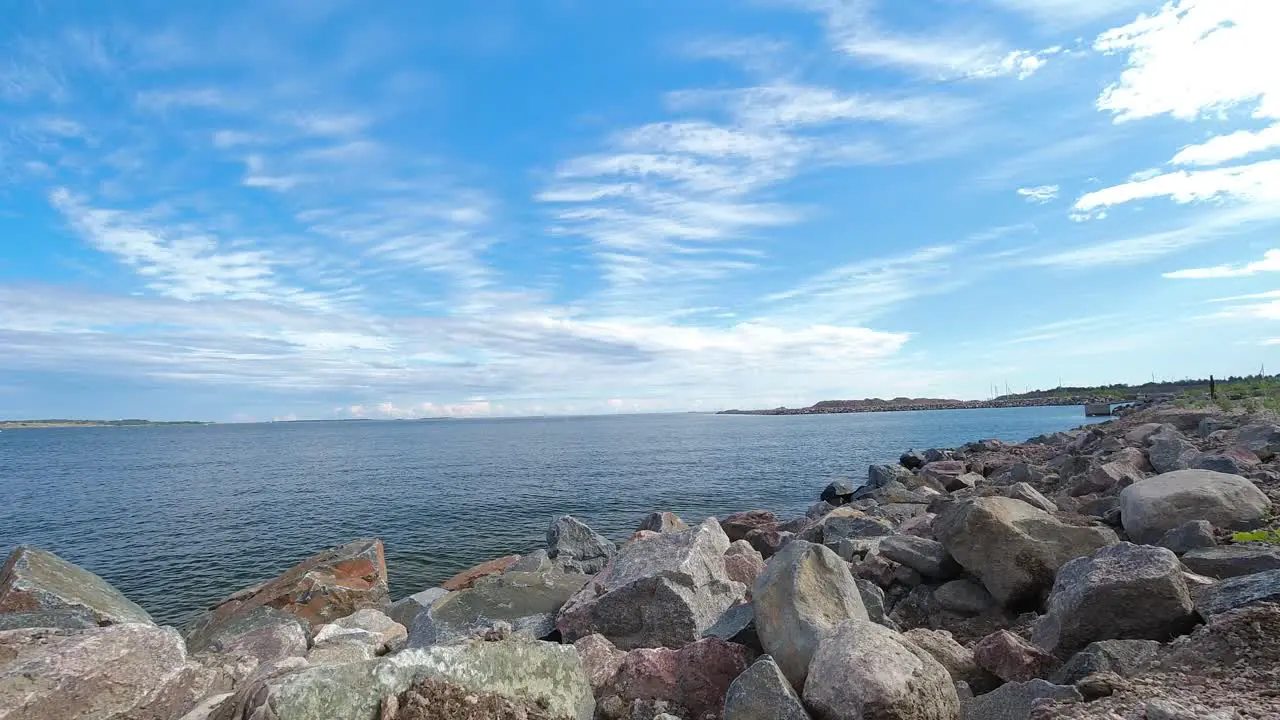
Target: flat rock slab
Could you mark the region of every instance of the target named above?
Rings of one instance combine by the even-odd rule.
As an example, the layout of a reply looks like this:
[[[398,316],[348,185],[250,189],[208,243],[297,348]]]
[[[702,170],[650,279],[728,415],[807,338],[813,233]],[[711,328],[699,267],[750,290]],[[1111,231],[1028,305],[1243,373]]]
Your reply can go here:
[[[90,617],[99,625],[118,623],[151,623],[152,619],[146,611],[126,598],[102,578],[49,552],[22,544],[12,552],[0,572],[0,613],[43,611],[66,611]]]
[[[238,593],[209,611],[195,618],[187,628],[187,640],[194,646],[202,646],[225,625],[233,623],[265,605],[291,614],[310,626],[327,623],[366,607],[383,608],[388,604],[387,576],[382,541],[369,538],[326,550],[312,556],[270,581]]]
[[[1202,589],[1196,599],[1195,608],[1206,621],[1228,611],[1264,602],[1273,603],[1280,603],[1280,569],[1256,574],[1227,579],[1215,585]]]
[[[1274,570],[1280,570],[1280,546],[1258,543],[1248,543],[1195,549],[1189,551],[1183,555],[1182,562],[1190,571],[1206,576],[1221,579],[1236,577]]]
[[[544,573],[521,573],[511,572],[479,580],[471,588],[441,596],[433,604],[417,615],[408,638],[408,647],[422,647],[452,642],[469,637],[500,622],[509,623],[515,630],[528,632],[536,638],[545,638],[554,631],[556,614],[569,598],[579,591],[588,580],[584,574],[553,572]]]
[[[520,555],[508,555],[484,562],[460,572],[443,582],[440,587],[447,591],[456,591],[470,588],[479,579],[501,574],[510,569],[522,559]]]

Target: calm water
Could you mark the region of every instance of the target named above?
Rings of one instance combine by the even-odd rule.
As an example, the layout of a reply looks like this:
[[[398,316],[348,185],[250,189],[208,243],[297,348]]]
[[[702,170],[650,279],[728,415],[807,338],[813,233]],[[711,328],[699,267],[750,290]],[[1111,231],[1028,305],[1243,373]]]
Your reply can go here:
[[[764,416],[658,415],[549,419],[328,423],[187,427],[18,430],[0,433],[0,552],[22,542],[46,548],[101,575],[163,622],[177,622],[240,588],[274,575],[314,551],[359,537],[374,536],[384,539],[394,598],[417,591],[479,561],[540,546],[550,517],[566,513],[578,516],[606,535],[625,538],[649,510],[672,510],[690,521],[740,510],[763,508],[799,515],[831,478],[864,478],[868,464],[893,461],[907,448],[948,447],[988,436],[1015,441],[1085,423],[1081,408],[1010,409],[776,417]]]

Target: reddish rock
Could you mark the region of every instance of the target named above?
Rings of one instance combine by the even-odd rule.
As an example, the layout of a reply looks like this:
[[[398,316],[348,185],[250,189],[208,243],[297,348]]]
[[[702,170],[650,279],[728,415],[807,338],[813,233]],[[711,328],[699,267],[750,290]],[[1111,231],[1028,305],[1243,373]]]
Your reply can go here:
[[[754,654],[748,648],[713,637],[703,639],[677,650],[666,648],[631,650],[622,662],[611,683],[601,691],[601,695],[617,695],[628,704],[635,700],[666,700],[689,710],[693,717],[702,718],[708,715],[719,717],[727,690],[734,679],[748,668]]]
[[[1007,630],[1001,630],[984,637],[974,648],[974,657],[979,666],[1007,682],[1022,682],[1046,677],[1060,664],[1054,657],[1017,635]]]
[[[603,689],[610,686],[628,653],[617,649],[604,635],[594,634],[579,639],[572,644],[578,652],[594,693],[599,698]]]
[[[462,572],[443,582],[440,586],[446,590],[455,591],[470,588],[476,580],[488,576],[502,574],[520,559],[520,555],[509,555],[482,563]]]
[[[761,553],[752,548],[746,540],[734,541],[724,558],[726,571],[730,579],[742,583],[747,586],[749,592],[757,577],[764,571],[765,563]]]
[[[966,465],[963,461],[953,460],[942,460],[928,463],[920,470],[920,476],[939,483],[948,491],[958,490],[964,487],[972,487],[969,483],[963,482],[959,479],[968,472]]]
[[[794,537],[793,533],[774,528],[757,528],[747,533],[745,540],[766,559],[770,558],[780,550],[786,543]]]
[[[189,627],[186,640],[193,645],[200,645],[224,627],[246,617],[257,608],[265,606],[284,611],[311,625],[319,625],[331,622],[366,607],[383,608],[389,603],[383,543],[376,539],[364,539],[323,551],[303,561],[274,579],[239,592],[196,619]]]
[[[719,523],[731,542],[745,539],[751,531],[762,528],[775,529],[779,524],[778,517],[771,512],[760,510],[733,513]]]

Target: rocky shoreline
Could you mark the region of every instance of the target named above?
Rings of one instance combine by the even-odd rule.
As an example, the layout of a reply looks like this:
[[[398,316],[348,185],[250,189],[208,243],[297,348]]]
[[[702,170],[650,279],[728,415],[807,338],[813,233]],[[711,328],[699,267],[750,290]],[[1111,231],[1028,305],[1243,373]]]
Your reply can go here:
[[[321,551],[278,576],[230,596],[181,629],[160,626],[104,580],[47,552],[24,546],[13,551],[0,574],[0,720],[404,720],[482,718],[513,720],[1015,720],[1030,719],[1216,720],[1280,718],[1280,543],[1275,512],[1280,499],[1280,426],[1274,419],[1165,407],[1129,412],[1110,422],[1012,444],[993,441],[905,454],[897,465],[871,466],[865,486],[831,483],[804,516],[786,519],[762,509],[689,525],[671,513],[653,512],[624,540],[615,543],[569,515],[551,519],[545,549],[495,559],[396,602],[390,602],[383,545],[374,538]]]
[[[1117,402],[1113,396],[1076,395],[1072,396],[1018,398],[1008,398],[989,400],[967,400],[916,398],[896,398],[889,400],[878,399],[821,401],[809,407],[797,408],[780,407],[771,409],[745,410],[730,409],[716,413],[723,415],[796,415],[923,411],[928,410],[988,409],[1039,407],[1083,406],[1090,404],[1113,404]]]

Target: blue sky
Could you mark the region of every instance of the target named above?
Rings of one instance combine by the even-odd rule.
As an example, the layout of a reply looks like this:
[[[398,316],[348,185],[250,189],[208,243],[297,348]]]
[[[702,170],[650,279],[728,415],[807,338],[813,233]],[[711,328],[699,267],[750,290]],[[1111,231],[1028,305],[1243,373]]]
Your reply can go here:
[[[0,13],[0,417],[122,417],[234,420],[590,413],[800,405],[842,396],[988,396],[992,385],[1018,388],[1255,372],[1265,361],[1280,369],[1280,48],[1280,4],[1267,0],[789,0],[650,2],[361,3],[330,0],[199,3],[29,1]]]

